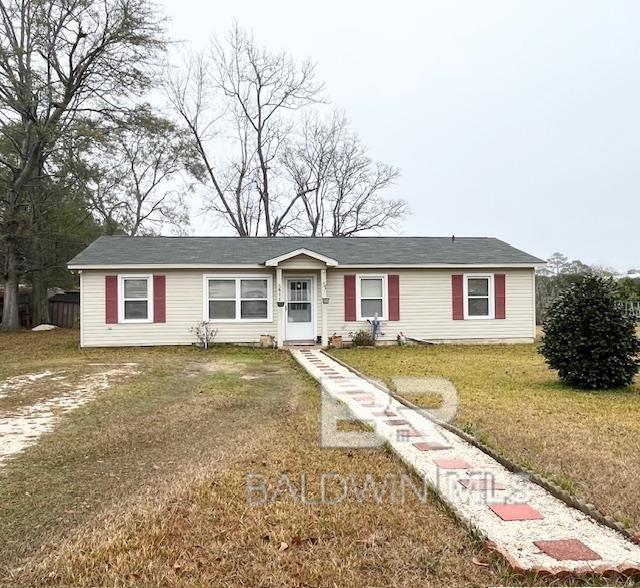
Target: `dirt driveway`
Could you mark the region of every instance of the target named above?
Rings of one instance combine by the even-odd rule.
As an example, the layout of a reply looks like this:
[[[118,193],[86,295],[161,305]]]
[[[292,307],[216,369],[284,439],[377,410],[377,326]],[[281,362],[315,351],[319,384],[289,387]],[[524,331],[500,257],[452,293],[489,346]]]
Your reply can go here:
[[[114,381],[121,382],[140,373],[135,363],[112,364],[87,363],[79,367],[71,367],[54,370],[46,369],[40,372],[20,375],[8,378],[0,383],[0,467],[13,455],[37,443],[43,434],[52,431],[62,415],[94,400],[98,394],[108,389]]]

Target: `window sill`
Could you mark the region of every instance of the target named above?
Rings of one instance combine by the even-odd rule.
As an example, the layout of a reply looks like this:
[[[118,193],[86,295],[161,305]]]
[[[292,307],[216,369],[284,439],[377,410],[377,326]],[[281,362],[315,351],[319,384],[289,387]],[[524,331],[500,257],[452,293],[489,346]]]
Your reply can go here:
[[[492,316],[466,316],[465,315],[464,320],[492,320],[495,318]]]
[[[375,317],[357,317],[356,321],[359,322],[369,321],[373,321],[376,320]],[[377,319],[379,321],[388,321],[388,318],[379,316]]]

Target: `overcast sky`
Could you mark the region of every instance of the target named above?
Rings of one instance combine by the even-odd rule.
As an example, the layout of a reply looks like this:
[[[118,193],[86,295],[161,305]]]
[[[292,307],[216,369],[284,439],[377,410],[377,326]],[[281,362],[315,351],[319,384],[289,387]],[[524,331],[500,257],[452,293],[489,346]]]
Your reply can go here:
[[[312,2],[270,0],[161,0],[170,19],[170,35],[201,48],[212,34],[223,35],[235,19],[261,43],[316,62],[319,78],[325,81],[330,99],[347,115],[374,158],[398,166],[403,174],[394,192],[408,201],[412,211],[402,227],[404,235],[496,236],[543,258],[557,250],[586,262],[611,265],[621,270],[640,266],[640,35],[640,3],[636,0],[509,0],[356,2],[352,0]],[[203,224],[194,223],[198,233],[205,233]]]

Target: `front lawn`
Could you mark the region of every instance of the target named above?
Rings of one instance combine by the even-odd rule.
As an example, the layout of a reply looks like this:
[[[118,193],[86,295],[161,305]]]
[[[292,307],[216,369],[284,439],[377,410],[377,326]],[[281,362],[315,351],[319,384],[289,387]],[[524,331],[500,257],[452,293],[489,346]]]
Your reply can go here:
[[[234,587],[371,586],[578,586],[585,582],[512,576],[502,560],[489,553],[478,539],[469,534],[432,495],[425,504],[409,492],[405,504],[377,498],[365,488],[365,475],[380,484],[408,473],[396,457],[383,448],[370,450],[322,449],[319,444],[319,389],[286,352],[220,346],[208,352],[188,348],[78,349],[77,333],[59,331],[48,333],[0,334],[0,386],[8,377],[45,371],[68,374],[67,385],[87,369],[133,361],[138,372],[99,392],[94,401],[61,415],[54,430],[0,466],[0,586],[119,586]],[[47,385],[39,384],[0,399],[0,421],[19,407],[56,394],[56,380]],[[350,477],[353,482],[346,500],[336,500],[336,487],[329,486],[329,500],[317,504],[322,474]],[[248,504],[247,474],[263,474],[268,482],[268,503],[259,505],[261,493],[253,494],[259,504]],[[401,356],[385,350],[352,355],[394,361]],[[628,586],[632,584],[592,578],[587,585]],[[297,500],[280,483],[284,475],[292,484]],[[417,350],[408,350],[401,354],[409,362]]]
[[[334,504],[301,504],[286,493],[266,505],[247,505],[247,473],[267,475],[272,500],[275,482],[285,473],[299,491],[301,474],[307,474],[309,500],[317,499],[321,473],[352,475],[359,484],[367,473],[379,480],[407,472],[397,459],[384,450],[324,450],[319,447],[319,398],[317,386],[285,352],[225,347],[206,352],[188,348],[78,350],[75,332],[0,334],[0,380],[20,374],[63,369],[74,375],[90,364],[136,362],[140,373],[101,392],[92,402],[63,415],[53,432],[43,435],[37,444],[12,457],[0,471],[0,585],[5,586],[349,586],[482,586],[500,584],[531,585],[532,578],[516,580],[433,499],[425,504],[413,499],[403,506],[353,498]],[[0,420],[22,403],[31,403],[38,394],[53,395],[55,383],[0,402]]]
[[[546,368],[534,345],[516,345],[466,346],[439,345],[419,347],[333,350],[334,355],[360,370],[389,384],[396,376],[444,376],[452,380],[459,390],[460,406],[454,423],[513,460],[536,471],[635,530],[640,529],[640,498],[637,483],[640,466],[640,385],[609,392],[585,392],[562,385],[554,373]],[[434,403],[430,397],[427,401],[430,406]]]

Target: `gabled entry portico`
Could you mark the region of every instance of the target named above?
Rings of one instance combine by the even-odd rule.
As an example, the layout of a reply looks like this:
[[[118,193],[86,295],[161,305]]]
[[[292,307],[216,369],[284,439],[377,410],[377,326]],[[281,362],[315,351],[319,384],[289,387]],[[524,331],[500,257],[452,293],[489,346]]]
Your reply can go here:
[[[316,280],[314,275],[308,276],[285,274],[284,282],[285,286],[284,329],[284,341],[304,341],[315,342],[316,336],[316,298],[315,294],[316,286]]]
[[[329,300],[327,293],[327,268],[337,266],[337,261],[306,249],[299,249],[266,261],[266,267],[276,267],[276,285],[277,343],[280,348],[285,342],[315,342],[319,334],[322,346],[328,346],[327,307]],[[317,307],[318,303],[320,311],[319,326]]]

